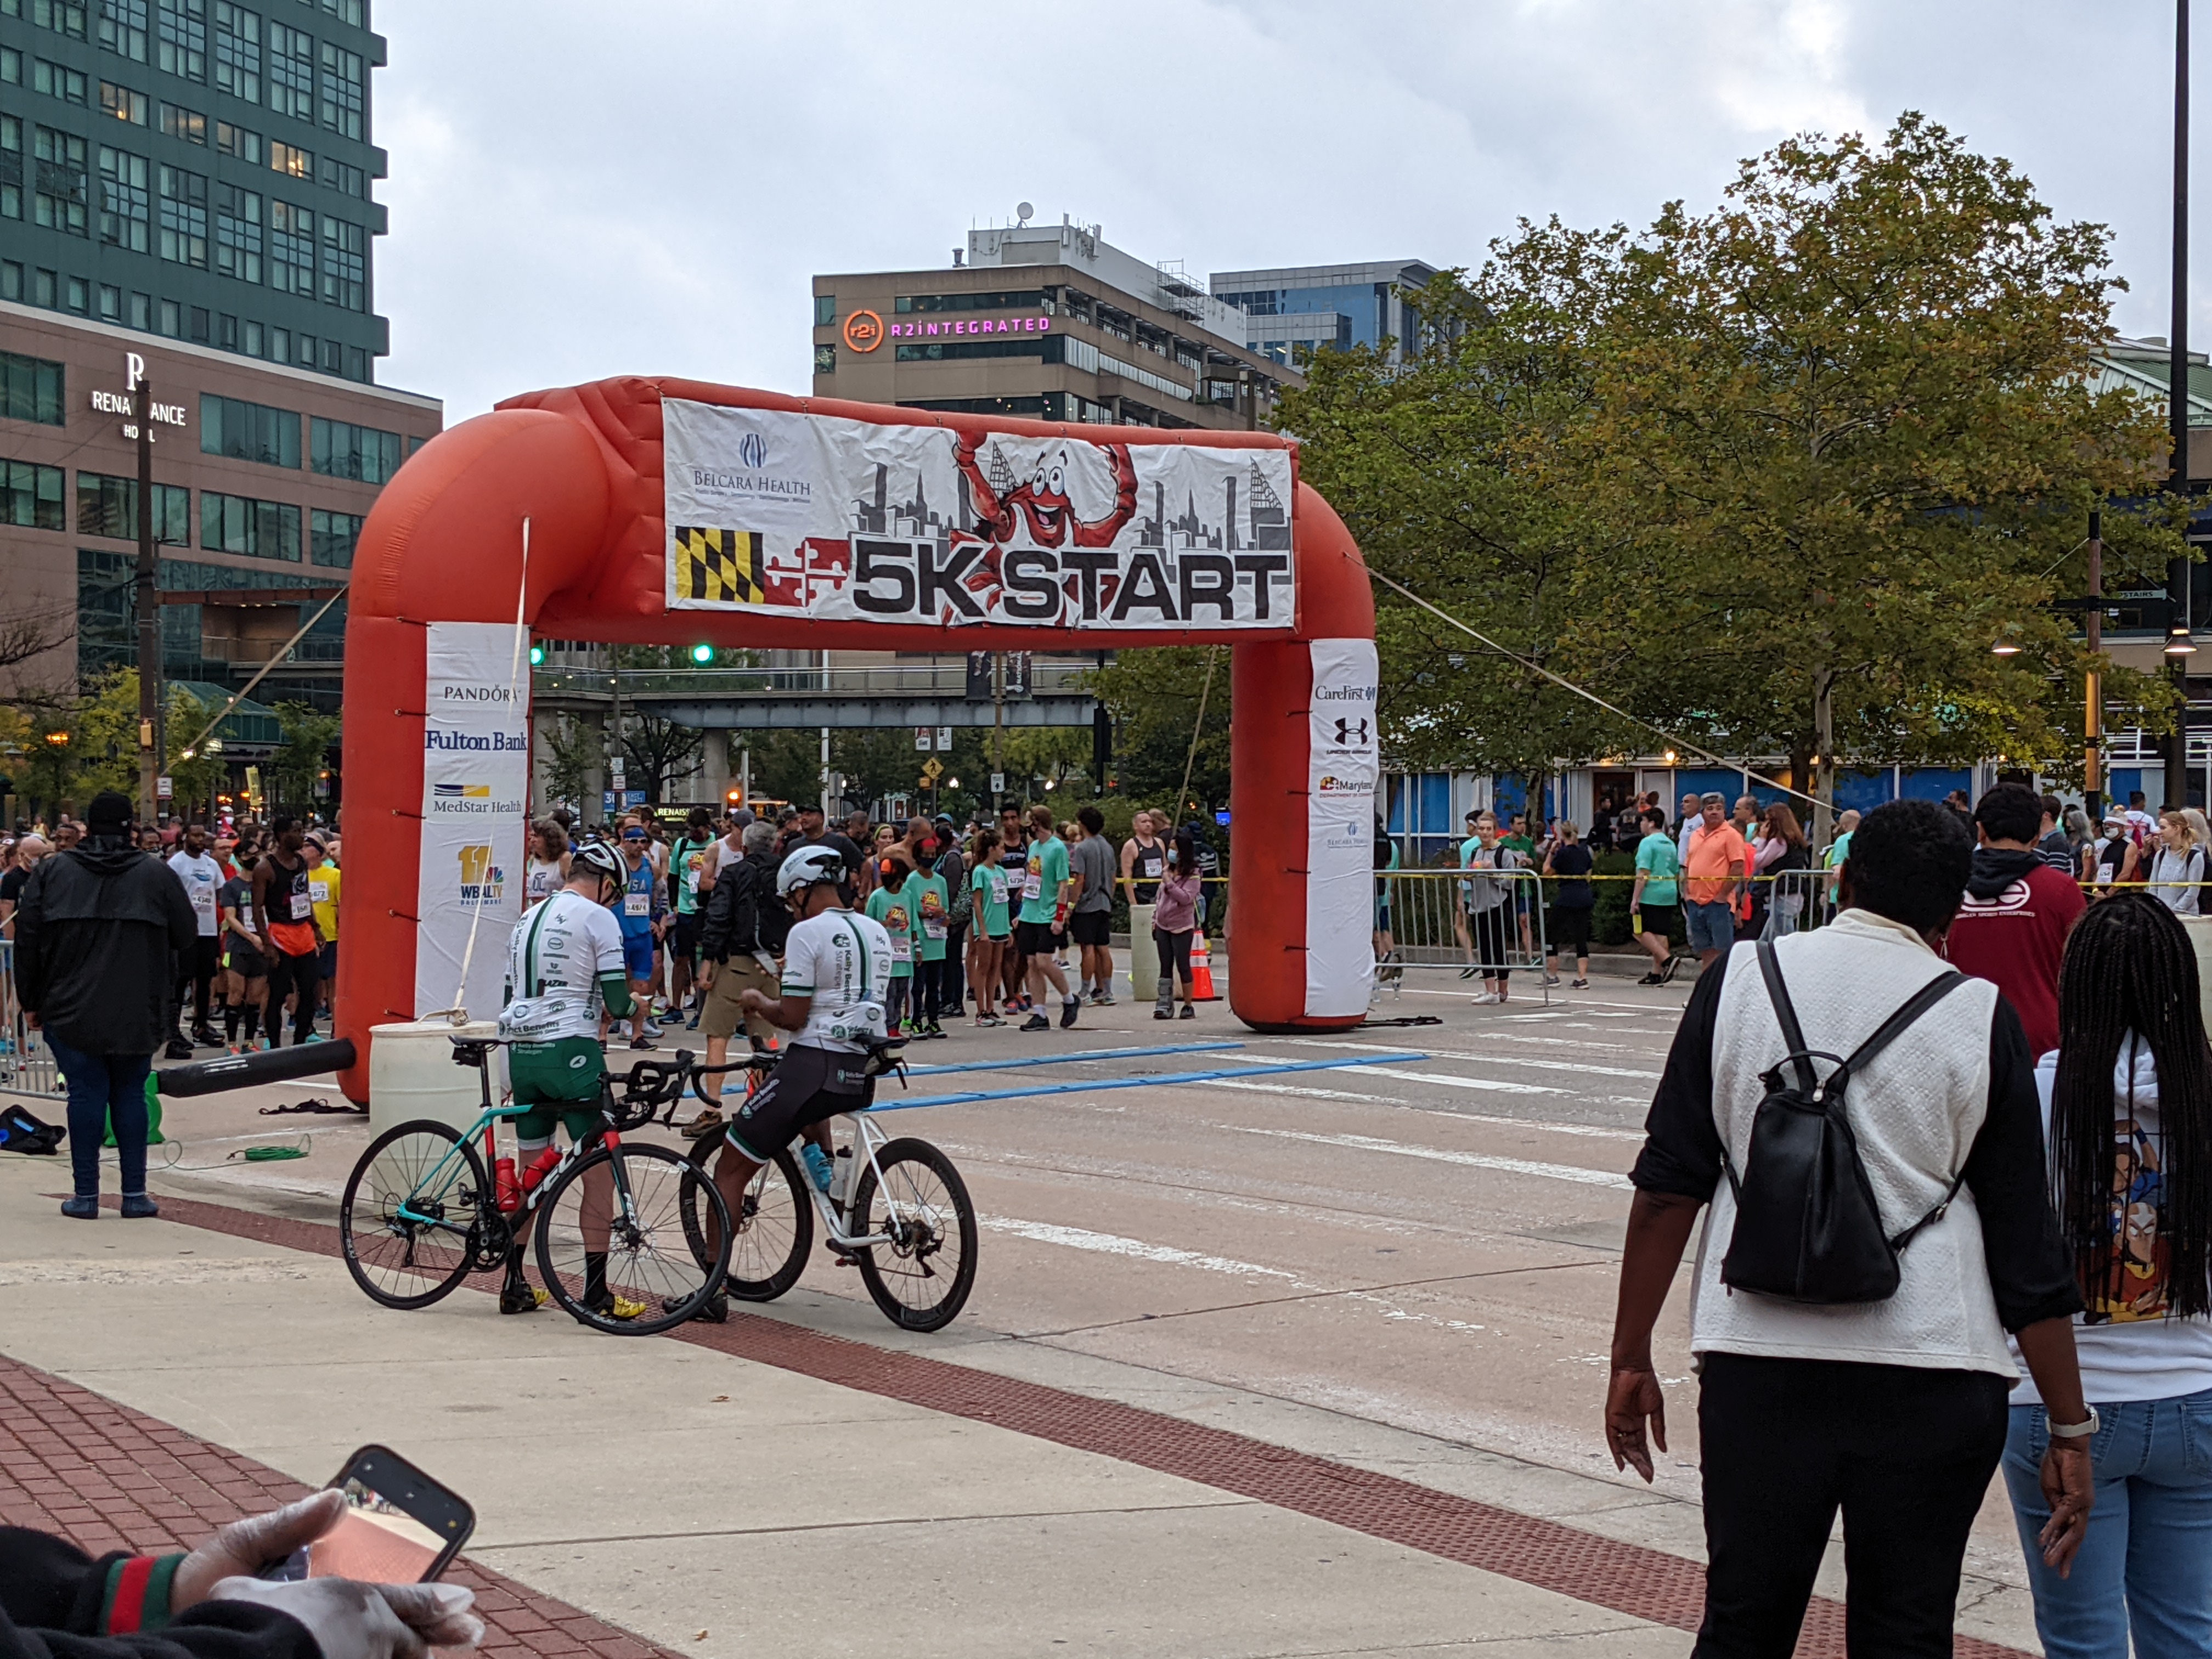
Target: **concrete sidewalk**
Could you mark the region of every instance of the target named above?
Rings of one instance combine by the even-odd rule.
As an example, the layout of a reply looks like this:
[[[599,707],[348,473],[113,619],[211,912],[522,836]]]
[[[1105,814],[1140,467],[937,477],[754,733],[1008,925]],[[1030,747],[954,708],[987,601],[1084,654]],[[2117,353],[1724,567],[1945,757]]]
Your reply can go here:
[[[6,1158],[0,1173],[0,1352],[300,1481],[319,1484],[362,1442],[392,1444],[468,1495],[480,1512],[473,1561],[685,1655],[1030,1654],[1056,1646],[1100,1655],[1325,1656],[1576,1650],[1637,1655],[1680,1652],[1679,1630],[1117,1457],[680,1340],[608,1339],[550,1314],[501,1320],[487,1297],[465,1289],[434,1310],[403,1315],[374,1308],[331,1256],[165,1219],[70,1223],[46,1196],[66,1187],[65,1162]],[[969,1373],[1018,1405],[1027,1384]],[[905,1358],[841,1342],[857,1361]],[[724,1330],[796,1330],[746,1318]]]

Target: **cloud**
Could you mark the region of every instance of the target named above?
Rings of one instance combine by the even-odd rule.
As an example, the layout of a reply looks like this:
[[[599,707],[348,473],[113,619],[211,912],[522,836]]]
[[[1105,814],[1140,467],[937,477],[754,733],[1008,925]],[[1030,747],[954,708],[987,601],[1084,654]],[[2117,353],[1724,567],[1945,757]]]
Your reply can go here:
[[[1129,0],[1108,10],[977,3],[927,10],[866,0],[832,6],[649,0],[616,11],[592,0],[382,0],[375,14],[391,54],[375,84],[377,138],[392,155],[377,286],[395,348],[380,378],[445,397],[455,419],[519,391],[625,373],[671,373],[799,392],[809,385],[813,275],[944,264],[972,223],[1010,217],[1016,201],[1103,224],[1109,240],[1138,255],[1211,270],[1395,257],[1472,264],[1521,217],[1644,224],[1669,198],[1710,205],[1746,156],[1794,131],[1876,127],[1915,107],[2023,167],[2061,216],[2107,222],[2134,289],[2119,310],[2130,331],[2165,331],[2169,20],[2160,9],[2081,8],[2063,0]],[[2212,313],[2194,327],[2212,345]]]

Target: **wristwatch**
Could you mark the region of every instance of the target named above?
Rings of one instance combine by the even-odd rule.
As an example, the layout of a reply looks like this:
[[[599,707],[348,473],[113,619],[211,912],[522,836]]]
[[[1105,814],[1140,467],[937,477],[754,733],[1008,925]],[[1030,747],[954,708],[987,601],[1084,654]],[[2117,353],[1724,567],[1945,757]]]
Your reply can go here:
[[[2100,1416],[2094,1405],[2087,1407],[2088,1414],[2085,1421],[2072,1425],[2061,1425],[2054,1421],[2048,1424],[2051,1436],[2068,1440],[2079,1440],[2094,1437],[2101,1426]]]

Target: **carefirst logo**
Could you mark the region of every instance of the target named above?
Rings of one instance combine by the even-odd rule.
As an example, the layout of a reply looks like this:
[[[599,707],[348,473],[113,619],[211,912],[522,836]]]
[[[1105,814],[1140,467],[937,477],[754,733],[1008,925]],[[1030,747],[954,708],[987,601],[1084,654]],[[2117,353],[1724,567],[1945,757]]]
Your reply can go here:
[[[526,752],[528,747],[526,738],[523,734],[502,732],[483,734],[449,731],[432,726],[425,727],[425,750],[494,752]]]

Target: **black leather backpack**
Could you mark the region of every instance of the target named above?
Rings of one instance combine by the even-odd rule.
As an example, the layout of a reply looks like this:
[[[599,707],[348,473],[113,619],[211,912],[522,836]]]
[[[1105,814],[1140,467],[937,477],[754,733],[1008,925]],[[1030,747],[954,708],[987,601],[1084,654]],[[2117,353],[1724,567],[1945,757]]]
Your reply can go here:
[[[1765,983],[1788,1048],[1784,1059],[1761,1077],[1766,1091],[1756,1110],[1745,1168],[1740,1179],[1723,1143],[1723,1160],[1736,1202],[1736,1218],[1720,1276],[1728,1287],[1809,1304],[1861,1304],[1890,1298],[1901,1283],[1899,1255],[1914,1237],[1944,1215],[1964,1179],[1963,1170],[1953,1179],[1941,1202],[1911,1226],[1893,1237],[1886,1231],[1846,1113],[1849,1081],[1868,1061],[1967,977],[1952,970],[1930,981],[1892,1015],[1847,1059],[1808,1050],[1771,944],[1761,940],[1755,947]],[[1835,1069],[1821,1079],[1812,1066],[1815,1058],[1835,1061]]]

